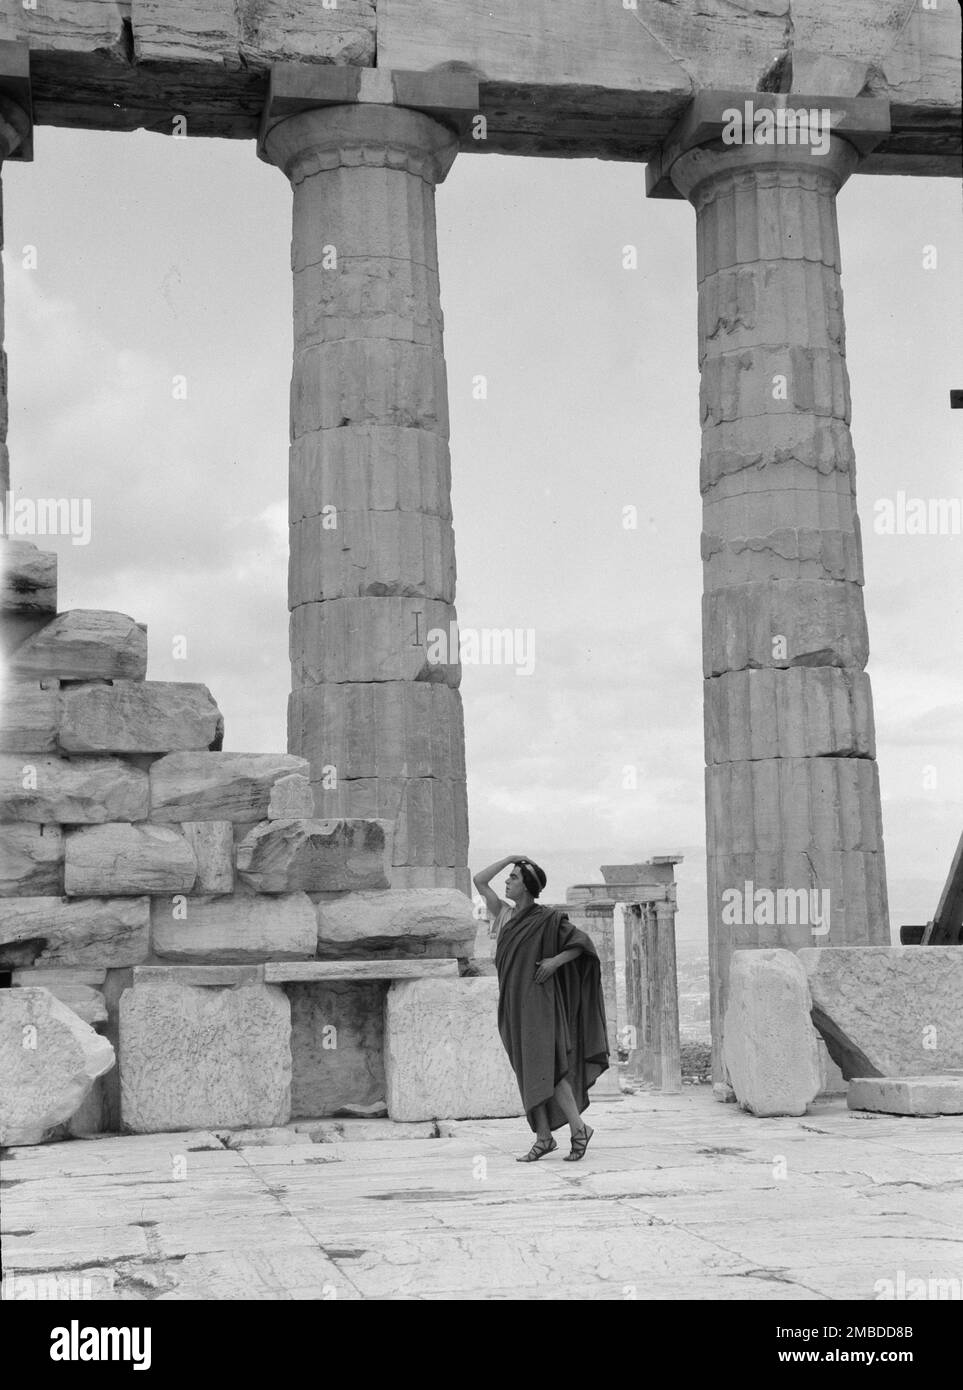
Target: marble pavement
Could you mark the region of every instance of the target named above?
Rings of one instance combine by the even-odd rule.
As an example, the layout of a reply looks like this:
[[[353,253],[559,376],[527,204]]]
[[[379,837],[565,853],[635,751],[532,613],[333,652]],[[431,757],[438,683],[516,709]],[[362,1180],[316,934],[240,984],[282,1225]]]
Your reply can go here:
[[[849,1112],[842,1098],[817,1102],[804,1117],[760,1120],[714,1100],[708,1087],[694,1086],[675,1096],[643,1091],[591,1107],[597,1134],[584,1163],[565,1164],[566,1143],[540,1164],[517,1166],[513,1156],[528,1147],[527,1131],[517,1119],[401,1125],[379,1120],[301,1122],[276,1130],[111,1137],[6,1151],[2,1164],[5,1295],[132,1300],[239,1299],[875,1300],[882,1280],[943,1280],[958,1299],[963,1278],[963,1116],[922,1119]]]

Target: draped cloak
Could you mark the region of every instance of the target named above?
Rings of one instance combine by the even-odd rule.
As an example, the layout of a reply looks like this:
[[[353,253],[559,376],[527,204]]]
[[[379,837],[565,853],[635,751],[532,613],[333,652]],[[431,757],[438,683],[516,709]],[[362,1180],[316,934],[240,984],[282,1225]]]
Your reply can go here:
[[[607,1036],[599,957],[590,936],[574,926],[564,911],[535,904],[510,919],[498,934],[495,959],[499,982],[498,1029],[515,1074],[530,1127],[536,1129],[533,1113],[537,1105],[546,1104],[550,1129],[555,1130],[568,1122],[552,1093],[559,1081],[567,1076],[580,1114],[589,1107],[588,1090],[609,1065]],[[581,954],[562,965],[544,984],[535,984],[536,965],[573,947],[581,947]]]

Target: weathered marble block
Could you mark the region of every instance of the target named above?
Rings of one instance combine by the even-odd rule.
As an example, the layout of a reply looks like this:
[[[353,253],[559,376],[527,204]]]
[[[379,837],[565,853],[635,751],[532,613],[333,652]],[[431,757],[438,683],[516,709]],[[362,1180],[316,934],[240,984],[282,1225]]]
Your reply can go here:
[[[334,1115],[348,1107],[384,1105],[385,1085],[383,1054],[384,1030],[384,1002],[387,986],[384,982],[346,982],[327,984],[296,983],[284,986],[291,1002],[292,1032],[292,1076],[291,1113],[293,1118]]]
[[[297,890],[326,891],[387,887],[392,828],[385,822],[373,819],[301,820],[269,820],[254,827],[237,846],[236,864],[239,878],[256,892],[275,893]]]
[[[137,1133],[180,1131],[203,1128],[283,1125],[290,1119],[291,1057],[291,1015],[289,1002],[282,988],[257,984],[219,990],[167,984],[137,985],[125,992],[120,1004],[121,1105],[123,1129]]]
[[[182,822],[180,828],[193,852],[197,863],[197,877],[194,884],[194,893],[207,895],[228,894],[233,892],[235,885],[234,862],[234,825],[229,821]]]
[[[456,889],[390,889],[382,891],[354,892],[317,901],[318,956],[323,959],[349,959],[355,956],[425,954],[438,948],[446,956],[465,957],[472,955],[476,928],[470,900]]]
[[[65,893],[69,896],[111,896],[191,892],[197,875],[197,862],[188,841],[177,831],[169,826],[116,822],[108,824],[67,830],[65,838]]]
[[[758,1116],[803,1115],[820,1090],[821,1078],[817,1035],[810,1019],[810,997],[805,972],[793,952],[776,948],[734,952],[731,958],[728,1001],[724,1024],[723,1060],[740,1106]]]
[[[515,1116],[524,1114],[518,1086],[497,1030],[498,980],[489,977],[394,982],[388,989],[385,1016],[385,1069],[389,1115],[394,1120]]]
[[[5,754],[0,757],[0,822],[7,821],[73,824],[100,824],[113,821],[141,821],[147,818],[149,803],[149,785],[147,773],[116,758],[104,757],[80,757],[72,759],[30,754],[17,755]]]
[[[254,754],[216,752],[171,753],[155,761],[149,770],[151,819],[158,822],[215,820],[239,823],[253,823],[267,818],[273,786],[278,780],[293,773],[309,777],[308,761],[292,755]]]
[[[850,1084],[847,1095],[848,1108],[887,1114],[931,1116],[963,1113],[963,1072],[952,1074],[905,1077],[855,1078]]]
[[[103,993],[92,986],[80,983],[57,983],[38,978],[47,972],[38,971],[24,972],[33,976],[33,984],[48,989],[51,994],[75,1012],[80,1019],[92,1027],[99,1023],[106,1022],[108,1015]]]
[[[57,604],[57,556],[55,552],[41,550],[30,542],[3,537],[0,541],[0,612],[55,616]]]
[[[218,749],[223,738],[223,718],[208,688],[203,684],[124,680],[109,685],[97,684],[72,686],[62,691],[59,745],[68,752],[99,753],[158,753]]]
[[[0,897],[58,895],[63,894],[64,864],[64,835],[59,825],[0,824]]]
[[[313,819],[315,812],[314,797],[308,777],[295,773],[279,778],[272,787],[268,808],[268,820],[291,819]]]
[[[807,974],[812,998],[813,1020],[844,1077],[910,1077],[951,1072],[963,1066],[963,950],[956,946],[866,947],[807,947],[796,953]]]
[[[147,629],[127,615],[115,612],[77,609],[62,613],[17,648],[10,661],[10,672],[19,677],[36,675],[70,679],[145,679],[147,663]]]
[[[268,960],[311,959],[315,956],[317,929],[314,907],[305,893],[294,892],[264,897],[240,893],[231,896],[178,898],[154,897],[151,907],[152,944],[154,953],[165,960],[235,964]]]
[[[0,899],[0,969],[37,966],[66,967],[121,967],[140,963],[146,959],[149,951],[150,898],[146,897],[98,898],[75,899],[37,896],[18,899]]]
[[[44,988],[22,988],[0,990],[0,1145],[30,1145],[42,1143],[45,1136],[77,1111],[97,1079],[114,1065],[115,1056],[113,1046],[79,1018],[77,1013]]]
[[[56,751],[59,713],[59,681],[48,678],[4,682],[0,689],[0,752],[31,752],[50,753]]]

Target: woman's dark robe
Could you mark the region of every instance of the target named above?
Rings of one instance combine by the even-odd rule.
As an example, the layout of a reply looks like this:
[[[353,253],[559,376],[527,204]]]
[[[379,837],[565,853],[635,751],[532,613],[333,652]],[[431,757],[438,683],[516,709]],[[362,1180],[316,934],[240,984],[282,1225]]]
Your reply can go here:
[[[589,936],[573,925],[564,911],[535,904],[506,922],[498,936],[495,959],[499,982],[498,1029],[516,1076],[530,1127],[536,1129],[533,1113],[536,1106],[546,1103],[550,1128],[554,1130],[568,1123],[552,1092],[560,1081],[567,1076],[580,1114],[589,1107],[588,1090],[609,1065],[607,1033],[598,953]],[[545,961],[573,947],[581,947],[581,954],[561,966],[544,984],[535,984],[537,961]]]

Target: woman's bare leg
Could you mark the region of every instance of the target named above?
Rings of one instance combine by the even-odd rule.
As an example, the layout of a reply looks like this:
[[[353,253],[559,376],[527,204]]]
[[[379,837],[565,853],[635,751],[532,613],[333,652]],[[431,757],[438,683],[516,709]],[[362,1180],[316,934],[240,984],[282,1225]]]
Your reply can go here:
[[[557,1085],[554,1092],[554,1096],[563,1112],[566,1120],[570,1126],[572,1137],[581,1132],[583,1123],[568,1079],[564,1077]]]
[[[540,1141],[549,1142],[552,1136],[548,1119],[547,1104],[542,1104],[535,1107],[533,1113],[535,1121],[537,1140]]]

